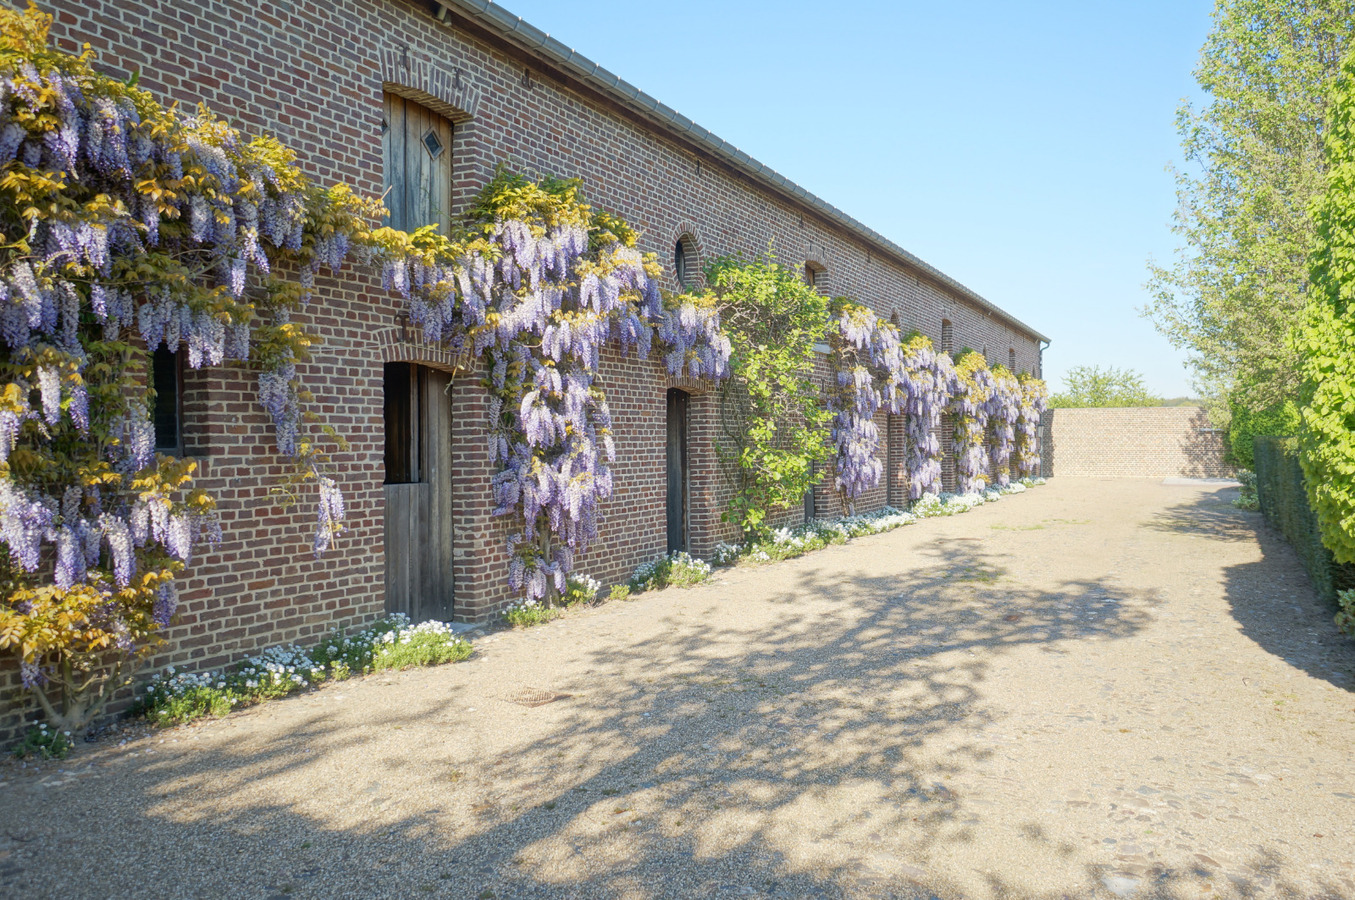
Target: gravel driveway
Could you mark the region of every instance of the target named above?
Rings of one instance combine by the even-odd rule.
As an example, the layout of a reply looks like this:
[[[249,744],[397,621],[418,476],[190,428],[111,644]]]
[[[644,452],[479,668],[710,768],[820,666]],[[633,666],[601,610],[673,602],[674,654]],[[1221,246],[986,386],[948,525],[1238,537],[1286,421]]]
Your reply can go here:
[[[932,520],[776,565],[720,571],[712,583],[576,612],[546,627],[481,636],[476,657],[464,664],[352,681],[203,724],[85,748],[61,765],[0,764],[0,895],[7,897],[397,897],[516,898],[805,897],[1076,898],[1355,897],[1355,643],[1339,636],[1288,548],[1255,514],[1232,509],[1230,487],[1066,478],[952,519]]]

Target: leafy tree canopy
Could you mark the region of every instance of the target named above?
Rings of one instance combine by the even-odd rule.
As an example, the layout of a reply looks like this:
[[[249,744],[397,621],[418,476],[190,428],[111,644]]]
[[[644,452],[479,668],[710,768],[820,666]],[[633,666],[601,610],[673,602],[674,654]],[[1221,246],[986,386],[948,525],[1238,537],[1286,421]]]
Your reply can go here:
[[[1203,49],[1195,77],[1209,99],[1201,109],[1186,103],[1178,111],[1178,128],[1189,169],[1177,173],[1178,207],[1172,228],[1184,243],[1173,265],[1150,264],[1150,301],[1145,312],[1177,347],[1188,349],[1201,388],[1217,399],[1229,395],[1256,411],[1297,395],[1300,357],[1289,337],[1303,310],[1314,231],[1309,209],[1324,183],[1322,136],[1328,113],[1328,93],[1355,26],[1355,1],[1336,0],[1217,0],[1212,30]]]
[[[1312,292],[1296,349],[1303,359],[1303,388],[1301,396],[1300,459],[1312,505],[1324,542],[1339,563],[1355,562],[1355,319],[1352,315],[1352,303],[1355,299],[1355,54],[1344,62],[1342,76],[1332,94],[1332,112],[1326,146],[1329,173],[1325,191],[1314,208],[1316,238],[1312,259]]]
[[[1065,390],[1052,395],[1048,404],[1053,408],[1104,407],[1139,407],[1160,405],[1160,399],[1149,392],[1144,385],[1142,375],[1134,370],[1095,366],[1078,366],[1070,369],[1065,378]]]

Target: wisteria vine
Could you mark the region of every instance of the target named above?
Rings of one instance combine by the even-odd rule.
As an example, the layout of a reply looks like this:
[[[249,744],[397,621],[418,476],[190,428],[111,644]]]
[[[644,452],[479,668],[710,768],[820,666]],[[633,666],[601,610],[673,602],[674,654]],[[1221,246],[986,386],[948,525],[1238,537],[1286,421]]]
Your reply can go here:
[[[995,386],[993,376],[983,355],[971,350],[960,352],[955,364],[958,388],[950,398],[948,408],[954,423],[954,447],[956,459],[957,491],[962,494],[981,492],[986,488],[989,478],[989,460],[985,441]]]
[[[1021,387],[1015,375],[1006,367],[999,364],[992,368],[993,388],[988,404],[989,452],[989,471],[992,484],[1003,488],[1011,482],[1011,459],[1015,441],[1014,428],[1019,417],[1022,394]]]
[[[615,448],[609,407],[597,379],[603,348],[610,343],[625,352],[647,357],[657,336],[670,374],[718,380],[726,375],[731,348],[715,311],[688,298],[664,299],[657,285],[661,272],[655,259],[637,251],[635,233],[620,219],[591,209],[582,199],[577,181],[533,180],[501,170],[476,200],[464,234],[429,252],[395,257],[386,264],[386,283],[409,298],[411,322],[421,327],[424,341],[467,349],[480,358],[488,375],[490,456],[498,469],[491,482],[496,514],[518,519],[507,540],[510,586],[530,600],[552,602],[563,593],[575,560],[597,537],[599,503],[612,495]]]
[[[323,472],[324,455],[304,427],[296,368],[312,339],[290,321],[324,267],[338,267],[353,249],[369,261],[386,250],[366,224],[381,214],[380,204],[356,198],[343,186],[322,190],[302,177],[291,152],[270,138],[249,139],[203,110],[189,116],[160,106],[149,93],[95,72],[88,52],[76,58],[48,47],[50,18],[32,9],[22,13],[0,9],[0,367],[0,535],[8,551],[0,560],[0,648],[19,656],[22,676],[52,720],[77,728],[105,703],[176,613],[175,580],[200,540],[216,541],[220,534],[213,498],[191,486],[195,464],[156,453],[147,359],[158,348],[181,350],[192,368],[236,362],[259,370],[259,398],[274,426],[277,450],[297,465],[291,483],[315,483],[318,497],[315,548],[319,554],[339,529],[345,512],[337,483]],[[50,681],[58,694],[59,712],[42,686]]]
[[[1039,441],[1039,425],[1048,405],[1048,392],[1045,382],[1029,373],[1020,373],[1017,377],[1021,393],[1015,427],[1015,437],[1012,455],[1013,466],[1018,477],[1022,478],[1039,476],[1041,467],[1041,461]]]

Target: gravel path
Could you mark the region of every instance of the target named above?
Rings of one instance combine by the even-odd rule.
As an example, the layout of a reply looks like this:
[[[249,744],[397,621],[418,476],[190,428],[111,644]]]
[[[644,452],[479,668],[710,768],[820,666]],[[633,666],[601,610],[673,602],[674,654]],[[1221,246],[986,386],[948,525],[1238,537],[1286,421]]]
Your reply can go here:
[[[0,895],[7,897],[343,897],[570,898],[767,897],[1076,898],[1355,897],[1355,643],[1338,636],[1288,548],[1252,514],[1231,508],[1232,488],[1134,480],[1062,479],[952,519],[933,520],[777,565],[724,571],[711,583],[578,612],[543,628],[480,637],[477,656],[466,664],[351,681],[208,723],[86,748],[60,766],[0,765]]]

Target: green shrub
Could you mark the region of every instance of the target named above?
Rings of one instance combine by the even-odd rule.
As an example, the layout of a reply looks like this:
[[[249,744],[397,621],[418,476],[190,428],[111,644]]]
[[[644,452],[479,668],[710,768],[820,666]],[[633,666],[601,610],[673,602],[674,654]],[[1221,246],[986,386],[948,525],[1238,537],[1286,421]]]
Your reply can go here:
[[[74,747],[70,732],[49,727],[45,722],[28,729],[22,740],[11,752],[18,759],[34,758],[43,759],[64,759]]]
[[[1351,303],[1355,298],[1355,54],[1345,59],[1330,99],[1330,115],[1324,139],[1328,175],[1325,189],[1312,208],[1316,236],[1310,258],[1310,290],[1304,318],[1296,336],[1295,345],[1302,359],[1301,460],[1312,509],[1325,544],[1339,563],[1355,563],[1355,319]]]
[[[1259,501],[1257,493],[1257,478],[1254,472],[1247,470],[1242,470],[1237,473],[1240,484],[1240,490],[1239,497],[1233,501],[1233,505],[1238,508],[1254,511],[1259,509]]]
[[[596,600],[601,588],[601,583],[592,577],[584,575],[570,575],[567,580],[566,589],[562,597],[562,605],[569,606],[580,603],[590,603]]]
[[[1254,439],[1259,436],[1270,436],[1287,437],[1296,435],[1300,424],[1298,406],[1292,401],[1285,401],[1258,412],[1246,406],[1236,391],[1229,399],[1231,415],[1227,438],[1230,458],[1233,464],[1245,469],[1254,469]]]
[[[618,584],[611,587],[608,599],[613,601],[630,599],[631,594],[631,587],[627,584]]]
[[[1338,593],[1337,598],[1339,610],[1335,618],[1335,623],[1342,632],[1355,638],[1355,590],[1347,589]]]
[[[630,580],[629,587],[631,591],[638,593],[648,590],[656,590],[671,586],[678,587],[690,587],[706,580],[711,572],[711,566],[702,560],[693,558],[685,552],[680,551],[672,554],[660,554],[653,560],[638,567]]]
[[[1333,601],[1339,591],[1355,587],[1355,566],[1339,564],[1323,543],[1321,530],[1309,502],[1304,473],[1299,461],[1298,442],[1291,438],[1260,437],[1255,440],[1256,481],[1259,507],[1271,525],[1281,532],[1296,551],[1318,594],[1328,601]]]
[[[504,621],[511,626],[521,628],[530,627],[546,623],[559,616],[562,612],[561,608],[549,606],[542,602],[534,600],[523,600],[508,606],[503,615]]]
[[[308,651],[296,646],[272,647],[221,672],[198,673],[182,672],[173,667],[154,676],[134,710],[155,725],[166,726],[187,723],[203,717],[225,715],[233,709],[302,691],[322,682],[338,680],[385,669],[399,669],[458,661],[471,656],[474,647],[442,622],[426,622],[413,626],[408,618],[397,613],[351,635],[333,633]]]

